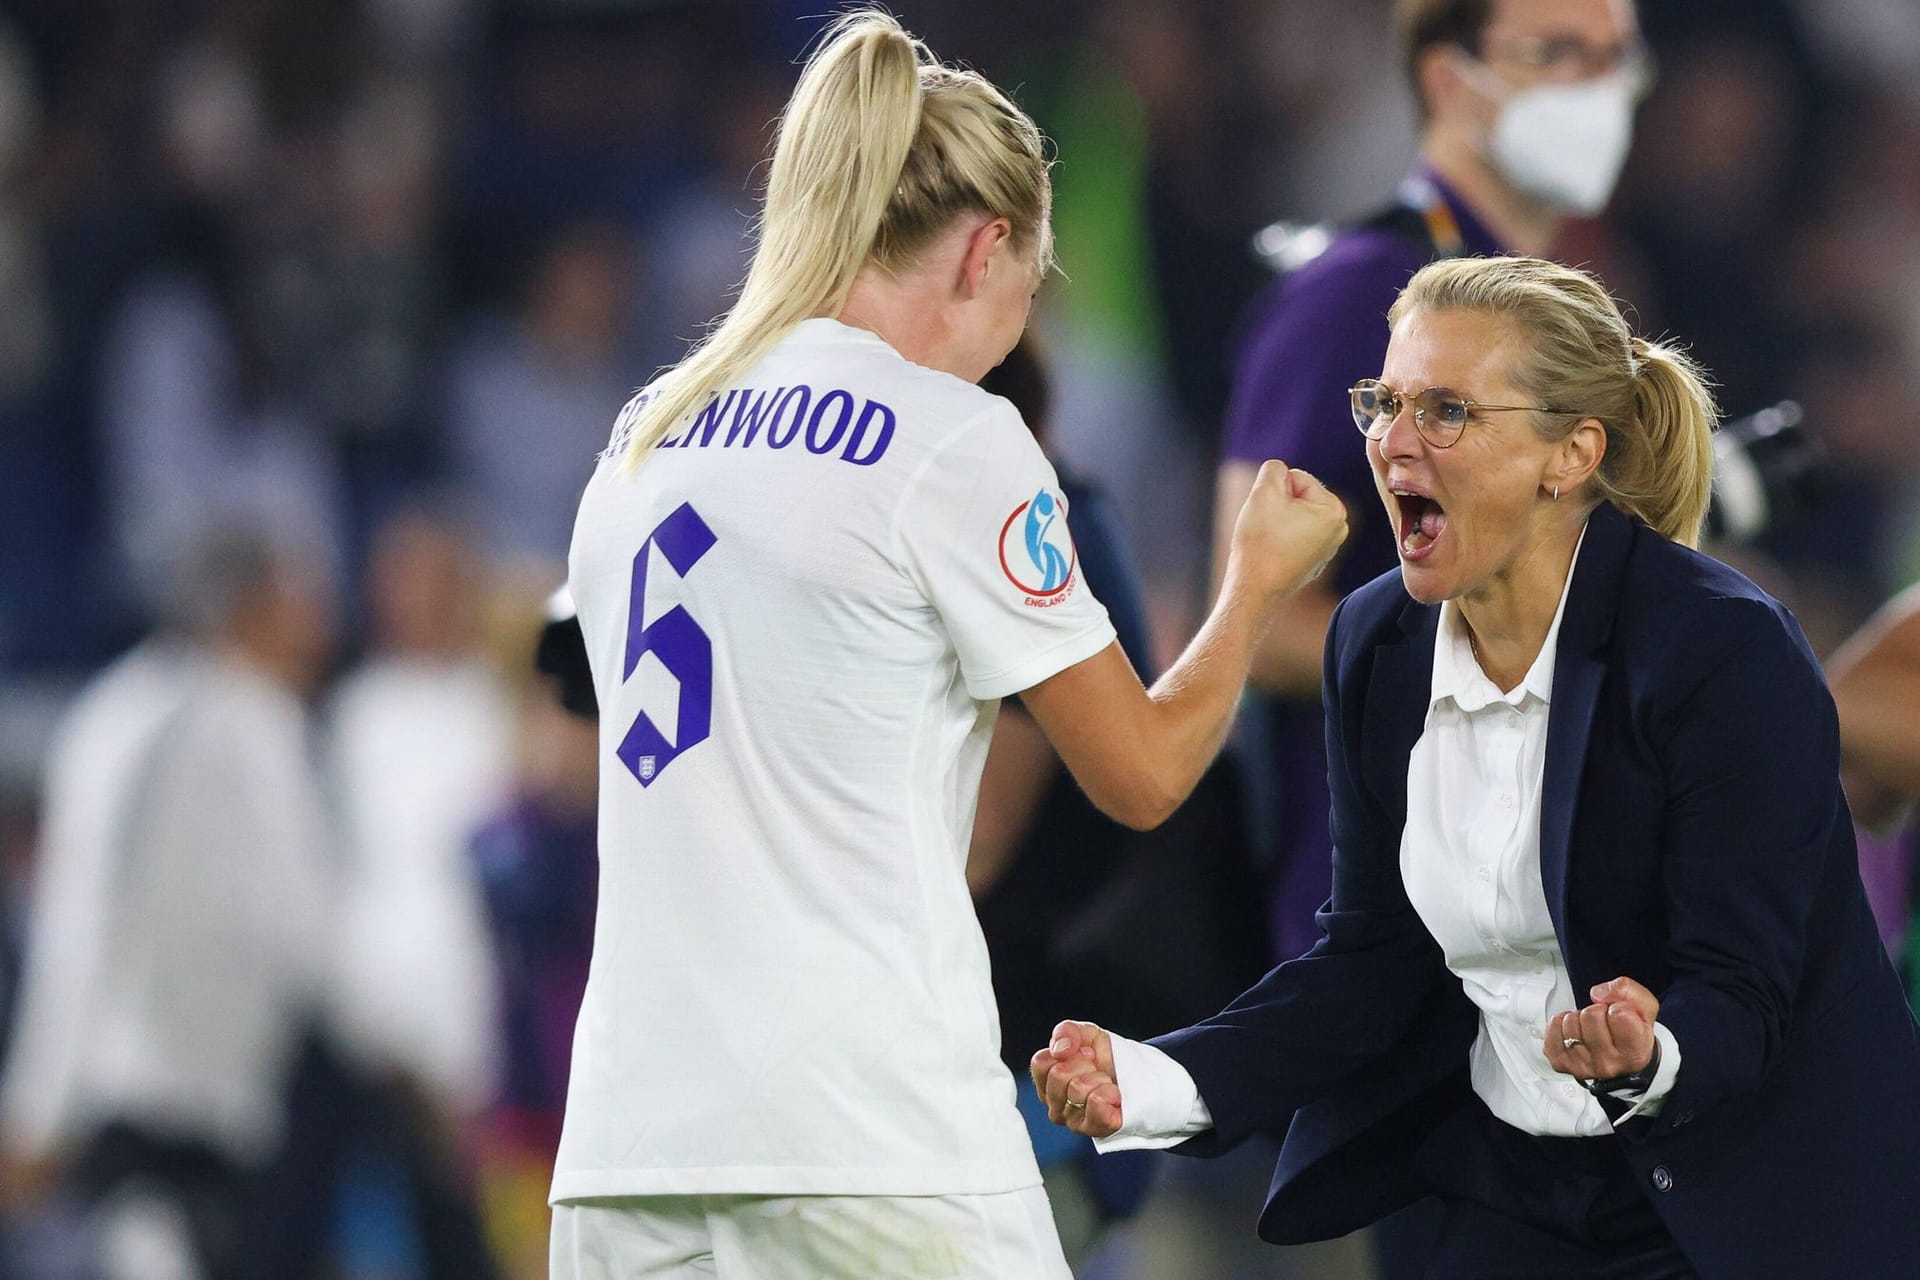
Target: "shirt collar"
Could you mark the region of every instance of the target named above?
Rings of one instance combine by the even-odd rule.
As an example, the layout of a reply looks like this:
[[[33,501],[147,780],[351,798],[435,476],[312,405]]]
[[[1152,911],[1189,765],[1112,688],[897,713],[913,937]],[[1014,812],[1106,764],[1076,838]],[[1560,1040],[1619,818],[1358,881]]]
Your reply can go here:
[[[1455,600],[1442,601],[1434,659],[1429,707],[1450,698],[1462,712],[1473,713],[1497,702],[1520,707],[1530,695],[1543,704],[1550,704],[1559,632],[1585,532],[1584,526],[1571,560],[1556,610],[1540,651],[1521,682],[1510,691],[1503,691],[1483,672],[1473,651],[1466,625]]]
[[[832,317],[812,317],[796,323],[788,336],[810,341],[853,342],[881,346],[890,351],[896,350],[885,339],[871,330],[851,325]]]

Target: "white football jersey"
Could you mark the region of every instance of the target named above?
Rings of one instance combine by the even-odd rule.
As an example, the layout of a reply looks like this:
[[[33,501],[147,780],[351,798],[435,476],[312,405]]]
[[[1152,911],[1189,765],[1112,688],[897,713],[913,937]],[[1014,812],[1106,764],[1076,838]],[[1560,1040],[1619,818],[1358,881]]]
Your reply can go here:
[[[1037,1184],[1039,1175],[1003,1064],[987,955],[963,877],[982,767],[999,701],[1099,652],[1115,639],[1104,609],[1081,582],[1056,476],[1011,404],[955,377],[909,363],[875,334],[819,318],[801,324],[755,369],[632,471],[611,450],[584,493],[569,568],[601,711],[600,892],[591,975],[579,1021],[553,1198],[709,1193],[930,1195],[1003,1192]]]

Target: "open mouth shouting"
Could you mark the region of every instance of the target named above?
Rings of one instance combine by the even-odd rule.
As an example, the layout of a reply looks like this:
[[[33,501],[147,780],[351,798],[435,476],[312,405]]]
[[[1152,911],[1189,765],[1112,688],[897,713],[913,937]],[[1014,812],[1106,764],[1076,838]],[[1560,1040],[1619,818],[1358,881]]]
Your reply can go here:
[[[1430,496],[1412,487],[1396,485],[1390,488],[1395,507],[1397,541],[1401,557],[1408,562],[1418,562],[1428,557],[1444,535],[1447,525],[1447,516],[1443,507]]]

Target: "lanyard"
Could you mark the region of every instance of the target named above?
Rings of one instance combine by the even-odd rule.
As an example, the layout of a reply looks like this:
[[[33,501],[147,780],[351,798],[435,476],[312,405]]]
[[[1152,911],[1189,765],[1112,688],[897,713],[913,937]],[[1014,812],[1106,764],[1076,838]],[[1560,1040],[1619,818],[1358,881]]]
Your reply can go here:
[[[1404,180],[1399,189],[1399,198],[1422,217],[1438,259],[1464,255],[1466,247],[1457,219],[1435,184],[1422,175],[1414,175]]]

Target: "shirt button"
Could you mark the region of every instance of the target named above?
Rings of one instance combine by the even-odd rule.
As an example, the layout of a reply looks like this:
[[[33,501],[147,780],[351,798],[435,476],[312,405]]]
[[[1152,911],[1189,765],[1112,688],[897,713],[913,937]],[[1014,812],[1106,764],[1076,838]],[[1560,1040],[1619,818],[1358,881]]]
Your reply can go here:
[[[1660,1165],[1651,1170],[1650,1181],[1655,1190],[1663,1194],[1673,1189],[1674,1179],[1669,1167]]]
[[[1506,809],[1513,809],[1515,802],[1515,797],[1511,794],[1503,794],[1501,798],[1501,806]]]
[[[1489,867],[1482,866],[1477,869],[1476,875],[1479,880],[1483,882],[1488,882],[1491,878],[1491,873]]]

